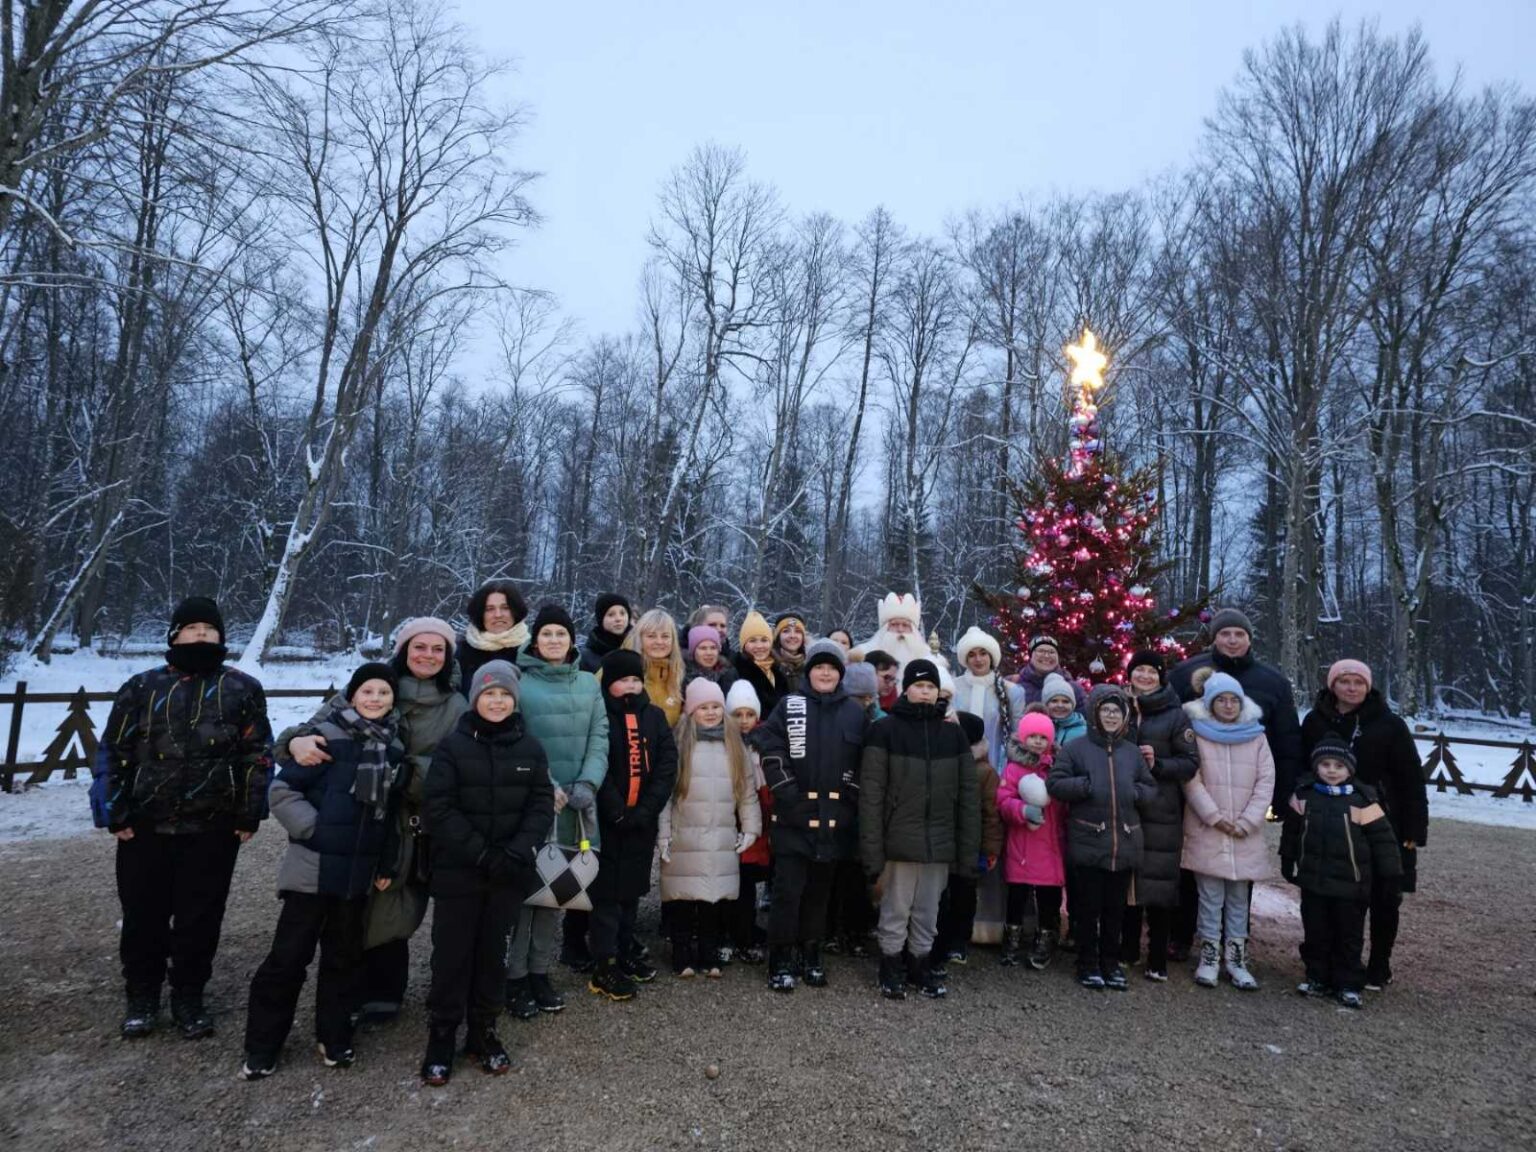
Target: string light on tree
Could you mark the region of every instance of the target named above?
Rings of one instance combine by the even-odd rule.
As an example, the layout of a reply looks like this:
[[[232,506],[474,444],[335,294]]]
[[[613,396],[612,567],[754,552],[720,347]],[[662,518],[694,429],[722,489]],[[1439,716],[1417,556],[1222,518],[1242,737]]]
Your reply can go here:
[[[1015,550],[1017,589],[1010,593],[976,589],[978,596],[994,610],[993,623],[1003,637],[1006,664],[1015,668],[1026,660],[1029,636],[1046,632],[1056,639],[1063,664],[1074,673],[1119,679],[1130,652],[1151,647],[1176,660],[1187,652],[1175,633],[1210,615],[1204,601],[1164,611],[1158,607],[1154,589],[1168,565],[1159,559],[1154,467],[1128,475],[1119,461],[1106,451],[1099,417],[1106,403],[1109,358],[1090,329],[1085,328],[1079,341],[1063,349],[1070,364],[1071,405],[1069,454],[1065,461],[1044,460],[1038,478],[1014,494],[1020,510],[1016,525],[1020,538]]]

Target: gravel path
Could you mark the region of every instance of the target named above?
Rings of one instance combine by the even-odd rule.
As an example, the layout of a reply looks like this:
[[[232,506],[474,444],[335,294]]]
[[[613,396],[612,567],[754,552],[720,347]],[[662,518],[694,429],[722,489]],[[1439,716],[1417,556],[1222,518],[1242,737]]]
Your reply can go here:
[[[1408,899],[1397,983],[1358,1014],[1290,994],[1299,973],[1294,902],[1284,887],[1260,894],[1256,970],[1266,988],[1252,995],[1196,989],[1183,971],[1161,988],[1134,977],[1129,995],[1080,991],[1064,962],[1045,974],[999,969],[987,949],[954,974],[948,1002],[882,1003],[873,989],[873,964],[833,958],[830,989],[774,997],[761,986],[761,969],[731,968],[721,982],[659,980],[626,1006],[598,1002],[561,973],[572,1006],[558,1018],[501,1025],[517,1068],[498,1080],[461,1065],[449,1088],[424,1090],[415,1076],[425,1035],[426,936],[417,937],[410,1008],[397,1025],[359,1036],[359,1062],[350,1072],[324,1070],[305,1045],[308,991],[279,1074],[257,1085],[237,1081],[246,981],[266,950],[277,909],[270,886],[281,845],[270,824],[242,855],[210,996],[221,1026],[218,1037],[195,1045],[165,1033],[131,1045],[115,1036],[120,1009],[112,848],[105,835],[0,845],[0,938],[7,980],[0,1006],[0,1146],[19,1150],[150,1149],[698,1148],[803,1149],[979,1148],[1126,1149],[1536,1148],[1529,1089],[1536,1055],[1536,838],[1527,831],[1440,823],[1421,865],[1421,891]],[[654,934],[655,906],[643,913],[642,930]]]

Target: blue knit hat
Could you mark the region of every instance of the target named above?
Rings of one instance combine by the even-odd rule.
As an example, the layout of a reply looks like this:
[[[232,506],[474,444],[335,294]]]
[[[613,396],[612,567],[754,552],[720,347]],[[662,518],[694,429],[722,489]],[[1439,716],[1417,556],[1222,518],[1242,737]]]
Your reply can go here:
[[[1206,707],[1210,708],[1215,697],[1221,694],[1230,693],[1242,700],[1246,699],[1242,685],[1235,677],[1223,672],[1215,672],[1206,681],[1202,694],[1202,699]]]

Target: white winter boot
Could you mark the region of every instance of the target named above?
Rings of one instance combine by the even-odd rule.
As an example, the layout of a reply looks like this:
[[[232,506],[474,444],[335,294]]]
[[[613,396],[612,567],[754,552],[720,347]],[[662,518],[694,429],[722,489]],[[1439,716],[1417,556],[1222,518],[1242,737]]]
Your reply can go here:
[[[1204,940],[1201,944],[1199,963],[1194,972],[1194,980],[1199,986],[1212,988],[1217,986],[1219,973],[1220,955],[1218,942],[1211,940]]]
[[[1257,990],[1260,984],[1248,969],[1248,954],[1245,940],[1228,940],[1226,944],[1225,966],[1227,974],[1235,988],[1246,991]]]

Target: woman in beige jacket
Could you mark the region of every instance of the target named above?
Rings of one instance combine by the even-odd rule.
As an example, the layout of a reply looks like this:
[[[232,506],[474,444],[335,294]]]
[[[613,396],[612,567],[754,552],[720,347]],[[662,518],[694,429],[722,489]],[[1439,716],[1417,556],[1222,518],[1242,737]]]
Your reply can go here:
[[[726,724],[724,695],[717,684],[698,678],[687,687],[683,718],[676,731],[679,765],[673,797],[660,817],[661,901],[674,905],[668,910],[674,974],[687,979],[701,971],[711,977],[720,977],[720,947],[725,938],[725,916],[739,892],[739,858],[762,833],[762,821],[748,753],[735,726]]]
[[[1262,711],[1233,676],[1218,672],[1205,681],[1201,699],[1183,705],[1196,735],[1200,767],[1195,777],[1183,785],[1186,802],[1182,866],[1195,874],[1199,901],[1197,930],[1203,944],[1194,980],[1203,987],[1214,987],[1218,979],[1223,931],[1226,939],[1225,966],[1235,988],[1254,991],[1259,985],[1248,970],[1249,900],[1252,881],[1267,878],[1273,869],[1262,831],[1275,780],[1275,765],[1262,724]]]

